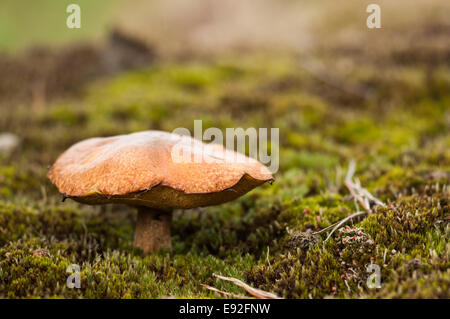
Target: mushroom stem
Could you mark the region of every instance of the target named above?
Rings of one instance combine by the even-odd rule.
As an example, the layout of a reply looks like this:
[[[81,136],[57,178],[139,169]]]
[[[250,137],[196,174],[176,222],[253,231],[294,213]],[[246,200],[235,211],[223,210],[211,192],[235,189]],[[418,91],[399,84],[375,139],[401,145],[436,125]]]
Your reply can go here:
[[[172,216],[172,212],[163,211],[142,206],[138,206],[138,215],[134,240],[134,247],[141,249],[146,254],[152,253],[162,249],[172,249],[170,230]]]

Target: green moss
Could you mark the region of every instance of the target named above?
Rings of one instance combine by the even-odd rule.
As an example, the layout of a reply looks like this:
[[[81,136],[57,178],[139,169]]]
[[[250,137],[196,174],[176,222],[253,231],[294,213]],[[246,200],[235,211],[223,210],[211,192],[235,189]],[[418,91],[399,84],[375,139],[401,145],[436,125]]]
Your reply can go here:
[[[380,128],[375,125],[372,120],[368,119],[361,119],[351,119],[342,125],[336,126],[333,133],[336,137],[339,142],[346,143],[364,143],[371,142],[379,140],[382,135]]]
[[[288,149],[281,153],[283,167],[290,168],[301,167],[305,169],[320,169],[333,168],[338,164],[339,160],[337,156],[331,154],[317,153],[312,153],[304,151],[296,151]]]
[[[75,109],[68,107],[64,105],[59,105],[52,108],[45,113],[42,117],[42,121],[43,125],[57,124],[70,125],[76,125],[82,124],[86,117],[84,113]]]
[[[312,247],[301,245],[295,246],[298,241],[291,242],[287,249],[273,257],[271,264],[255,266],[246,278],[261,289],[271,289],[288,298],[315,298],[328,296],[349,297],[361,294],[369,296],[388,297],[448,297],[448,291],[440,288],[448,286],[449,280],[448,271],[448,230],[443,219],[449,215],[449,208],[447,192],[434,190],[432,195],[424,197],[416,196],[404,198],[396,203],[393,209],[380,209],[374,214],[360,223],[358,228],[345,226],[339,230],[332,240],[323,245],[319,242]],[[382,288],[374,290],[367,288],[366,281],[370,273],[365,270],[371,262],[381,267]],[[424,275],[428,283],[433,282],[434,287],[427,290],[425,281],[412,280],[411,275],[418,280],[419,273]],[[395,287],[402,287],[400,294]],[[436,281],[441,283],[436,287]]]
[[[2,131],[16,132],[23,140],[21,149],[0,160],[0,297],[152,298],[170,296],[192,298],[225,297],[203,288],[202,283],[227,291],[245,295],[243,289],[213,278],[213,273],[240,278],[257,287],[288,297],[300,298],[353,297],[448,298],[449,269],[448,222],[448,190],[450,161],[448,125],[449,83],[445,72],[436,73],[434,87],[423,87],[424,71],[420,69],[403,70],[392,77],[387,76],[397,66],[388,64],[383,70],[367,61],[353,79],[374,85],[378,96],[361,100],[316,81],[300,67],[296,56],[262,56],[222,59],[207,62],[163,62],[147,68],[92,82],[81,95],[71,99],[54,101],[39,111],[32,111],[26,106],[5,110],[0,108]],[[97,207],[83,206],[67,200],[62,204],[55,188],[46,179],[47,167],[59,154],[76,141],[93,136],[106,136],[148,129],[172,130],[178,127],[193,129],[194,119],[203,119],[203,127],[278,127],[280,131],[280,168],[274,184],[260,187],[236,201],[215,207],[175,212],[172,228],[174,251],[145,257],[131,247],[136,215],[132,208],[116,206]],[[350,159],[356,159],[358,164],[355,176],[375,195],[392,206],[378,209],[371,216],[348,223],[349,228],[341,228],[324,244],[327,233],[312,234],[355,212],[354,203],[342,182]],[[365,285],[369,274],[366,269],[371,262],[381,267],[382,288],[372,290]],[[81,289],[67,289],[67,267],[72,263],[81,267]],[[46,249],[42,255],[35,253],[38,249]]]
[[[21,169],[16,165],[6,165],[4,166],[0,166],[0,198],[10,198],[18,193],[31,188],[39,188],[39,181],[37,181],[35,177],[29,169]]]

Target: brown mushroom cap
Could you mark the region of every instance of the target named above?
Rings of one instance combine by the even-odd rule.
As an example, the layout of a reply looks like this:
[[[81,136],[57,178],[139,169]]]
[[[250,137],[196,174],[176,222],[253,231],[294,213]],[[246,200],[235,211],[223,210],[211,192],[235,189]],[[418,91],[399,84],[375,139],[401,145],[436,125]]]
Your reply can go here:
[[[151,207],[156,209],[169,210],[175,208],[189,208],[219,204],[239,197],[262,183],[273,180],[273,176],[267,168],[258,161],[215,144],[205,144],[190,137],[158,131],[145,131],[131,134],[102,138],[91,138],[75,144],[62,154],[49,170],[48,177],[64,195],[80,202],[91,204],[116,203]],[[175,145],[191,152],[190,161],[186,162],[173,161],[172,150]],[[203,154],[200,162],[194,160],[196,155]]]

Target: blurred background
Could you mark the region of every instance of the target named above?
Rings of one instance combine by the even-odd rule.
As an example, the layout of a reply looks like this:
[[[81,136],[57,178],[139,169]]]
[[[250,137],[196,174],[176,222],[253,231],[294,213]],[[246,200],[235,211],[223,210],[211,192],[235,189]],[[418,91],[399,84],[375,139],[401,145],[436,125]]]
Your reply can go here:
[[[449,35],[448,22],[449,3],[439,0],[418,0],[412,5],[407,0],[377,2],[382,9],[382,29],[369,29],[366,25],[368,1],[349,0],[344,3],[288,0],[277,1],[265,0],[235,1],[196,0],[166,1],[144,0],[123,1],[119,0],[77,1],[82,10],[82,26],[79,30],[66,28],[66,7],[72,2],[45,0],[37,2],[5,0],[0,5],[0,39],[1,65],[10,77],[20,73],[33,82],[17,90],[28,96],[34,94],[21,91],[42,91],[44,95],[53,95],[66,88],[78,85],[77,80],[84,82],[87,77],[147,65],[151,62],[168,60],[207,59],[251,52],[287,52],[298,55],[300,64],[316,71],[322,67],[339,69],[349,73],[360,60],[381,64],[387,61],[394,61],[402,65],[416,63],[436,64],[448,61]],[[14,79],[6,80],[2,79],[0,89],[3,94],[18,95],[8,85],[14,86]],[[331,65],[321,65],[321,61],[312,58],[323,54],[337,58]],[[72,69],[62,81],[56,80],[59,70],[66,67]],[[60,82],[58,89],[51,86],[53,82]]]
[[[43,0],[35,1],[1,0],[0,5],[0,250],[0,255],[8,252],[24,265],[34,265],[36,274],[14,269],[6,259],[0,260],[0,296],[160,297],[168,295],[214,297],[193,281],[211,284],[211,271],[234,275],[255,286],[275,292],[284,297],[325,298],[336,285],[339,297],[448,297],[448,244],[442,242],[445,223],[435,224],[448,209],[448,196],[434,185],[448,185],[450,162],[450,0],[343,1],[285,0]],[[126,207],[86,207],[67,200],[62,206],[57,191],[46,178],[47,170],[61,152],[77,141],[94,136],[107,136],[151,129],[170,131],[178,127],[192,128],[195,120],[203,119],[203,127],[276,127],[280,129],[280,170],[272,187],[258,189],[234,203],[176,214],[173,227],[174,251],[172,256],[158,255],[145,260],[136,255],[123,253],[131,250],[135,213]],[[385,201],[399,206],[398,214],[385,219],[374,216],[364,225],[381,249],[371,255],[382,259],[385,249],[400,254],[384,256],[386,289],[371,291],[361,287],[365,280],[365,266],[370,255],[346,250],[334,243],[311,254],[296,250],[296,261],[285,260],[286,245],[292,238],[286,229],[302,231],[323,229],[355,210],[342,181],[350,158],[358,161],[357,175],[365,187]],[[64,264],[79,260],[95,274],[85,290],[73,292],[55,282],[65,281]],[[381,29],[368,29],[366,8],[371,2],[381,5]],[[81,8],[81,29],[66,28],[67,6],[76,2]],[[50,262],[41,265],[26,252],[42,247],[50,251]],[[431,263],[415,276],[402,263],[416,258]],[[350,264],[355,275],[345,283],[339,278],[349,270],[341,262]],[[147,266],[128,270],[128,257]],[[122,284],[123,268],[133,273]],[[415,219],[408,215],[410,210],[424,213]],[[224,283],[220,288],[241,292]],[[269,256],[274,267],[265,268]],[[109,276],[110,286],[101,276]],[[428,196],[438,197],[430,204]],[[424,278],[420,284],[413,276]],[[401,196],[413,196],[404,202]],[[35,288],[38,280],[44,288]]]
[[[199,0],[191,1],[183,0],[179,1],[135,0],[130,1],[116,0],[109,1],[103,0],[95,1],[81,0],[73,2],[44,0],[37,2],[5,0],[1,4],[0,42],[2,51],[16,53],[35,46],[48,46],[54,48],[81,42],[100,43],[107,39],[112,30],[116,28],[153,46],[161,54],[173,56],[185,56],[189,54],[223,54],[235,50],[251,49],[290,50],[303,53],[326,46],[351,46],[383,50],[380,46],[380,38],[391,39],[390,44],[398,49],[409,40],[407,35],[419,31],[426,32],[445,33],[449,5],[446,1],[434,0],[417,0],[413,5],[406,0],[392,1],[376,1],[382,9],[382,30],[368,30],[365,24],[367,16],[366,7],[372,2],[353,0],[338,4],[332,1],[285,0],[279,1],[266,0],[234,1]],[[79,4],[82,10],[82,29],[71,30],[66,27],[66,7],[72,3]]]
[[[194,118],[203,119],[209,125],[220,127],[243,125],[282,128],[282,145],[298,147],[310,145],[311,141],[303,133],[316,134],[329,143],[360,139],[374,142],[383,137],[388,143],[399,139],[401,147],[417,147],[420,143],[408,129],[417,128],[411,117],[423,99],[435,101],[444,96],[443,106],[430,106],[427,112],[444,122],[429,124],[437,130],[448,125],[447,98],[450,46],[449,3],[443,0],[403,1],[380,1],[382,29],[369,29],[366,25],[368,1],[353,0],[338,4],[333,1],[259,0],[242,1],[188,0],[151,1],[147,0],[79,1],[82,25],[80,29],[69,29],[66,25],[68,1],[43,0],[38,2],[4,0],[0,6],[0,130],[6,132],[20,132],[18,139],[26,140],[39,138],[48,149],[40,150],[39,156],[48,163],[54,159],[52,139],[57,138],[62,146],[84,136],[112,134],[151,128],[171,130],[179,126],[191,128]],[[388,117],[389,121],[402,121],[395,131],[408,124],[399,136],[392,137],[392,129],[381,128],[386,124],[370,115],[387,115],[385,111],[401,110],[406,106],[409,112]],[[345,124],[358,127],[349,129],[353,137],[345,137]],[[358,125],[365,129],[369,137],[359,136]],[[36,123],[37,136],[29,122]],[[5,137],[5,145],[13,141]]]

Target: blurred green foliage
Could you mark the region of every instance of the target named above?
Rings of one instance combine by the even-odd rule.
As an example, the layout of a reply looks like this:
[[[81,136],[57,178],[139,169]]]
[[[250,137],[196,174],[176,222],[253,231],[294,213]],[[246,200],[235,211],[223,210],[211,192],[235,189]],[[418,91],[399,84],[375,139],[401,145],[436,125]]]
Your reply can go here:
[[[117,0],[98,0],[94,1],[84,0],[70,1],[72,0],[60,0],[56,1],[52,0],[28,1],[2,0],[0,3],[0,50],[15,52],[36,45],[55,45],[68,44],[76,41],[88,39],[98,38],[106,32]],[[69,15],[66,11],[67,6],[73,3],[79,4],[81,9],[82,23],[81,28],[77,29],[69,29],[66,25],[66,20]]]

